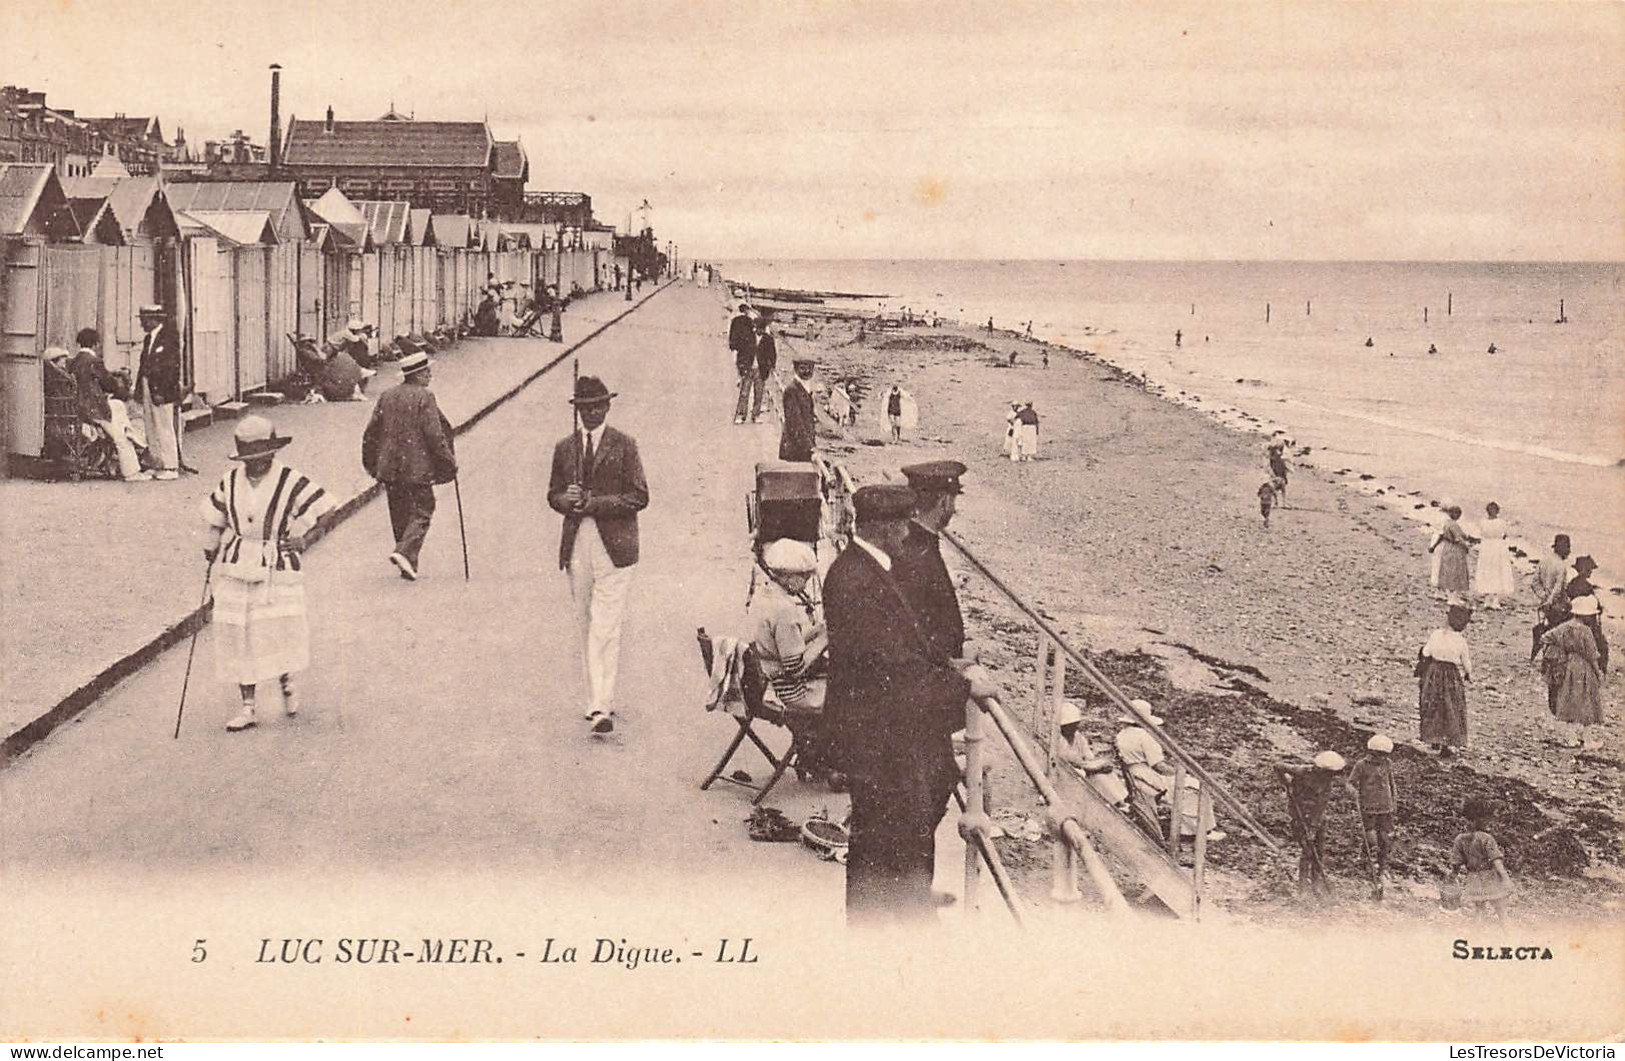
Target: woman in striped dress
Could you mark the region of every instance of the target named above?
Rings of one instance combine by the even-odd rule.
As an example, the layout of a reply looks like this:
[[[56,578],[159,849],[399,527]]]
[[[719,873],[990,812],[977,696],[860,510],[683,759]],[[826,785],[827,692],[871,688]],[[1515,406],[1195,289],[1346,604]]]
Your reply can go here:
[[[242,709],[226,725],[234,733],[255,726],[256,686],[274,677],[280,680],[284,711],[291,718],[299,709],[292,676],[309,665],[309,641],[300,554],[319,535],[323,519],[337,507],[331,496],[305,476],[279,461],[274,454],[292,439],[277,435],[271,421],[259,416],[244,417],[235,431],[236,452],[230,458],[240,464],[228,470],[200,507],[210,535],[204,550],[213,570],[214,599],[213,618],[217,674],[221,680],[238,684]]]

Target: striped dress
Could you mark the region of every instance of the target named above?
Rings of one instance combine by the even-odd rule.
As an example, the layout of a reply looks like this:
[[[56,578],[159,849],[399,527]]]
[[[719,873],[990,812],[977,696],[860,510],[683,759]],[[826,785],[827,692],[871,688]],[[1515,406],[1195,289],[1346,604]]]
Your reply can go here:
[[[258,485],[251,483],[243,466],[230,468],[200,507],[206,524],[223,532],[214,571],[213,621],[217,676],[223,681],[248,685],[304,670],[309,663],[309,637],[300,557],[281,545],[288,536],[307,532],[337,505],[328,493],[299,472],[275,460]]]

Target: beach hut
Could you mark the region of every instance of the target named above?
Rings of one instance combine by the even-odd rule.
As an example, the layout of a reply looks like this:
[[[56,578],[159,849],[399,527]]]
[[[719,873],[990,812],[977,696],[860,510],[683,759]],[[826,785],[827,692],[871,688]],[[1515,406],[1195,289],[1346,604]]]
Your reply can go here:
[[[224,211],[190,210],[178,215],[177,219],[186,235],[206,235],[224,246],[276,245],[280,243],[271,215],[265,211]]]
[[[436,245],[443,248],[466,248],[470,247],[473,230],[473,219],[464,214],[443,214],[437,213],[432,215],[431,221],[434,226]]]
[[[290,181],[265,182],[218,182],[172,183],[164,186],[171,208],[178,212],[235,213],[268,214],[271,220],[277,242],[286,243],[299,241],[307,238],[309,219],[302,202],[297,195],[297,185]]]
[[[81,232],[59,178],[50,164],[0,163],[0,236],[18,239],[65,240],[78,238]]]
[[[365,200],[354,203],[370,227],[374,241],[380,247],[399,244],[410,244],[412,231],[412,209],[409,203],[402,201],[392,201]]]
[[[433,246],[437,244],[437,238],[432,229],[431,211],[426,208],[415,208],[410,211],[411,241],[415,246]]]
[[[77,218],[81,219],[84,241],[112,245],[119,245],[178,239],[181,232],[160,180],[154,177],[122,177],[92,175],[88,177],[70,178],[63,182],[64,191]]]

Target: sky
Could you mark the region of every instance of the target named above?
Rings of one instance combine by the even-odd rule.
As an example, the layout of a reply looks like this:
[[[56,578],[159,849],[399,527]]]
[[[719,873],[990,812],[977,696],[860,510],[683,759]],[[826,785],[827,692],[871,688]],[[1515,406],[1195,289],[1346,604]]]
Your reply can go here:
[[[25,84],[83,115],[153,113],[197,144],[241,128],[267,139],[269,63],[283,64],[283,117],[374,119],[392,104],[423,119],[488,120],[498,138],[521,138],[531,159],[531,189],[588,191],[599,219],[618,224],[645,198],[658,236],[686,258],[935,258],[1625,260],[1625,3],[1207,3],[672,3],[559,4],[480,0],[148,0],[0,0],[0,81]]]

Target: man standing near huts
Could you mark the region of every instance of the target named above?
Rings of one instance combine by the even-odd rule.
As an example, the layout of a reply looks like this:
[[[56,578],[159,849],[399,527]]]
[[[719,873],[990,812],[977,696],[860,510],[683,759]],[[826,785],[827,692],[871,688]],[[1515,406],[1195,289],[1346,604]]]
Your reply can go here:
[[[362,462],[367,472],[385,486],[395,546],[388,559],[399,571],[401,579],[414,582],[418,577],[419,556],[436,507],[434,485],[453,481],[458,471],[452,439],[452,429],[428,387],[433,375],[428,354],[418,351],[401,358],[399,364],[403,374],[402,382],[380,396],[362,440]]]
[[[154,478],[158,480],[175,480],[179,478],[180,460],[177,424],[177,409],[181,396],[181,355],[179,337],[160,304],[141,306],[139,317],[144,332],[139,363],[132,392],[132,400],[143,402],[150,450],[158,465]]]

